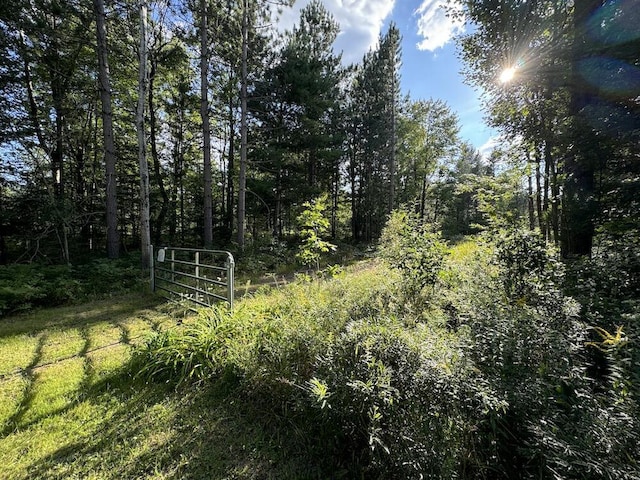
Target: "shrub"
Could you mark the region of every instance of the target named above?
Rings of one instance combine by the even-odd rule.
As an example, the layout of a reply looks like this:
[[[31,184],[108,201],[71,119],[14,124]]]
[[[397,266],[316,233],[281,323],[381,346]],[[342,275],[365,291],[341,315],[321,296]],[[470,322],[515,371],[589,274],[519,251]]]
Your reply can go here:
[[[402,275],[402,283],[401,290],[404,294],[406,300],[414,304],[420,304],[425,289],[435,286],[445,255],[446,247],[439,239],[439,235],[431,231],[430,225],[424,223],[416,215],[401,211],[394,211],[383,230],[378,251],[380,256],[390,267],[399,271]]]
[[[634,459],[638,456],[637,398],[629,376],[634,350],[624,351],[630,344],[621,341],[622,335],[602,330],[601,342],[588,344],[588,327],[579,317],[579,304],[563,294],[561,286],[564,270],[556,251],[547,248],[536,236],[526,232],[513,232],[498,241],[494,261],[497,271],[495,275],[478,276],[477,284],[467,284],[467,298],[470,305],[458,308],[466,312],[465,330],[469,332],[467,355],[477,369],[489,392],[495,392],[504,409],[494,409],[475,417],[476,427],[473,470],[498,478],[638,478],[638,463]],[[597,350],[609,358],[610,370],[600,382],[589,376],[591,350]]]
[[[139,265],[139,257],[132,256],[116,260],[96,259],[86,264],[70,266],[64,265],[21,264],[0,266],[0,316],[29,310],[35,308],[56,306],[93,297],[127,290],[140,286],[144,280]]]
[[[324,213],[327,207],[328,195],[325,194],[312,201],[303,203],[304,209],[297,218],[296,221],[299,227],[301,240],[296,257],[305,265],[309,266],[314,265],[318,272],[320,268],[320,259],[322,255],[336,249],[335,245],[323,239],[329,230],[330,224],[329,220],[325,218]]]
[[[462,245],[445,258],[438,240],[397,213],[384,240],[401,257],[407,250],[412,261],[392,270],[375,262],[349,269],[336,277],[302,281],[245,298],[233,315],[209,312],[195,326],[154,338],[142,353],[150,376],[177,381],[213,381],[233,377],[242,400],[257,405],[265,424],[285,425],[286,432],[305,454],[324,461],[328,478],[338,471],[350,478],[580,479],[638,479],[640,455],[638,313],[621,313],[621,327],[589,329],[575,301],[563,293],[564,268],[556,253],[530,232],[512,232],[480,246]],[[410,313],[404,306],[411,289],[398,292],[399,280],[428,268],[413,290],[419,294]],[[438,285],[442,291],[430,295],[429,310],[420,309],[428,286]],[[596,376],[592,359],[595,354],[603,356],[607,368]],[[424,322],[406,322],[407,314],[423,314]],[[446,316],[456,316],[456,328],[444,328]]]
[[[452,478],[459,469],[461,444],[464,419],[460,414],[460,387],[464,377],[452,355],[455,350],[450,344],[443,348],[437,348],[436,336],[425,328],[412,331],[405,329],[402,323],[392,318],[351,322],[345,331],[327,347],[327,352],[319,358],[315,377],[308,388],[310,405],[321,411],[316,419],[324,445],[333,445],[332,456],[351,466],[354,474],[361,470],[367,478]]]

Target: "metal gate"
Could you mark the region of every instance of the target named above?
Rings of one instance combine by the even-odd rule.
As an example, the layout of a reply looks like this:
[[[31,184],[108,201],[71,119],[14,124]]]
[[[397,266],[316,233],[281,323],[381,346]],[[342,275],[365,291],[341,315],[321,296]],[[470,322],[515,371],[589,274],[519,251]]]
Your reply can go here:
[[[235,264],[233,256],[230,252],[225,251],[167,247],[159,247],[155,253],[151,245],[151,287],[153,291],[162,290],[174,298],[189,300],[199,305],[208,307],[219,301],[226,301],[232,310],[234,301],[234,270]]]

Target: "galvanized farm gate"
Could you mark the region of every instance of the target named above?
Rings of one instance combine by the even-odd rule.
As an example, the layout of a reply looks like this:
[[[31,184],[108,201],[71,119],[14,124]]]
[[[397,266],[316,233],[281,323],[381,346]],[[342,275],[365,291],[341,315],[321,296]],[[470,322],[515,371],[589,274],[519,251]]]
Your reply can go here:
[[[167,247],[160,247],[154,252],[155,247],[151,246],[151,287],[153,291],[161,290],[166,292],[174,298],[189,300],[199,305],[207,307],[221,301],[227,302],[232,310],[234,301],[234,272],[235,262],[232,254],[226,251]]]

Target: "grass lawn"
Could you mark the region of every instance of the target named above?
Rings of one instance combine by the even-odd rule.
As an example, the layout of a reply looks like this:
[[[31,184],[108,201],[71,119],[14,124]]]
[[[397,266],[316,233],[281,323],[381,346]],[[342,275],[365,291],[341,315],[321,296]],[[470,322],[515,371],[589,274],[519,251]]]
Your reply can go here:
[[[201,478],[214,479],[315,478],[314,468],[298,458],[295,445],[283,448],[288,442],[287,425],[278,425],[278,419],[264,420],[263,413],[242,403],[230,392],[182,387],[177,391],[168,386],[147,384],[135,377],[128,364],[134,348],[152,330],[178,327],[167,306],[156,297],[137,294],[69,307],[42,310],[31,314],[5,318],[0,323],[0,479],[50,479]]]

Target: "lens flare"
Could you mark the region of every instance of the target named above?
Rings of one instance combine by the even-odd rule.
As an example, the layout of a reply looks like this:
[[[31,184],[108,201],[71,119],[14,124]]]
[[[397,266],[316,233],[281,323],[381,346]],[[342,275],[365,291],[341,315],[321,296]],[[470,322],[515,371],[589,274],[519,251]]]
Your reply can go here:
[[[516,67],[509,67],[511,68],[507,68],[502,71],[499,78],[501,83],[507,83],[511,81],[515,77],[516,71]]]

